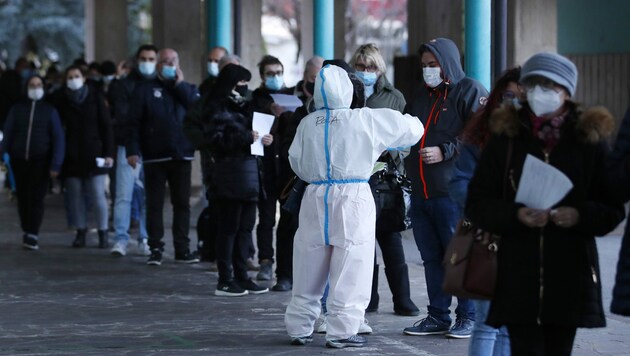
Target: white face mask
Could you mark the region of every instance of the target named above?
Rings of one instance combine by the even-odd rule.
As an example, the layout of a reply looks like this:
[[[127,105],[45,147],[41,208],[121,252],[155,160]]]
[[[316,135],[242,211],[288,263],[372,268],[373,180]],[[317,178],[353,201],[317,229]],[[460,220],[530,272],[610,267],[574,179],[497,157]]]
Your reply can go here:
[[[83,79],[81,78],[75,78],[67,81],[67,87],[72,90],[79,90],[84,84]]]
[[[439,67],[425,67],[421,70],[423,70],[423,78],[425,82],[429,87],[434,88],[438,86],[443,80],[441,77],[441,68]]]
[[[219,73],[219,67],[218,63],[214,62],[207,62],[207,71],[210,76],[217,77]]]
[[[562,92],[557,92],[552,89],[544,89],[537,84],[533,89],[527,89],[527,100],[532,111],[538,118],[546,114],[552,113],[559,109],[564,103]]]
[[[32,89],[28,89],[28,97],[32,100],[36,101],[42,99],[44,95],[44,89],[42,88],[34,88]]]

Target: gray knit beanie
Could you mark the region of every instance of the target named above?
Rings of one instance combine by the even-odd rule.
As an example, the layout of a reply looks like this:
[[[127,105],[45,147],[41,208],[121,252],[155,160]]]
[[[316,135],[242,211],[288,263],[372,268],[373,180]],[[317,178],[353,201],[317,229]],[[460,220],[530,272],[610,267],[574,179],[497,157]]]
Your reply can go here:
[[[566,88],[570,96],[573,97],[577,86],[578,74],[576,66],[567,58],[556,53],[546,52],[542,52],[534,55],[527,60],[522,67],[520,79],[521,84],[526,79],[533,76],[542,76]]]

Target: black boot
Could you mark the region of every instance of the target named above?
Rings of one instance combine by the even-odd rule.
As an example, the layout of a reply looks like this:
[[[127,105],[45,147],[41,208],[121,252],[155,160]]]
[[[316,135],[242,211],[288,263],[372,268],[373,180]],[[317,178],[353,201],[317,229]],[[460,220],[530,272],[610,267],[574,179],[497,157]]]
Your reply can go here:
[[[98,235],[99,241],[98,248],[105,248],[109,247],[109,244],[107,230],[98,230]]]
[[[72,247],[77,248],[85,247],[86,243],[86,237],[87,229],[79,229],[76,231],[76,235],[75,239],[72,244]]]
[[[407,264],[401,264],[393,267],[385,267],[385,273],[391,292],[392,290],[394,309],[395,314],[405,316],[416,316],[420,314],[420,311],[410,298],[410,292],[408,270]]]
[[[378,287],[378,283],[379,265],[375,263],[373,274],[371,297],[371,298],[367,308],[366,307],[366,312],[375,312],[378,310],[379,300]]]

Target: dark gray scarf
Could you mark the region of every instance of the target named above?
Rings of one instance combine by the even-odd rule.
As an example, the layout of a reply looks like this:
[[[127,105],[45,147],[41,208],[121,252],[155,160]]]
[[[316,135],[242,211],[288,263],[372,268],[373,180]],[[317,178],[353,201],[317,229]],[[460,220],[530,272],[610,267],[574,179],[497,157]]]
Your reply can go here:
[[[76,104],[80,104],[84,102],[88,94],[88,85],[84,84],[80,89],[76,90],[72,90],[66,87],[65,91],[70,101]]]

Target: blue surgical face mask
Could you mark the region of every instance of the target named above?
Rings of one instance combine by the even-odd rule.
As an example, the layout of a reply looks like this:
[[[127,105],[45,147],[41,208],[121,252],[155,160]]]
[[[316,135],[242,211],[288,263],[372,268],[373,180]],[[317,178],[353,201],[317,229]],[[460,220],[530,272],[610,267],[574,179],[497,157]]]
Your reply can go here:
[[[284,84],[283,77],[278,75],[276,76],[266,77],[265,80],[265,85],[269,90],[276,91],[281,90]]]
[[[163,65],[161,71],[161,75],[164,79],[171,80],[175,79],[176,75],[176,67],[174,66]]]
[[[207,62],[207,71],[209,75],[213,77],[217,77],[219,73],[219,67],[218,63],[214,62]]]
[[[376,72],[358,71],[356,71],[355,74],[364,84],[366,86],[371,86],[375,84],[377,80],[378,76],[377,76]]]
[[[152,76],[155,72],[156,67],[156,63],[154,62],[139,62],[138,67],[139,72],[143,75],[146,76]]]

